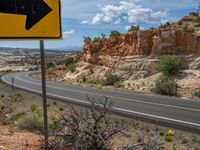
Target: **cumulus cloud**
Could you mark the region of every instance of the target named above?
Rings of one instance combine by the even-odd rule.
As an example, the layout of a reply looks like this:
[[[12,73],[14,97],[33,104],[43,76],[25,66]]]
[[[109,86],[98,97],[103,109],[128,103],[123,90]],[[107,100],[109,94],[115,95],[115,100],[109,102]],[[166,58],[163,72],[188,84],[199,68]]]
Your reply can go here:
[[[122,1],[117,5],[105,5],[102,7],[100,7],[100,9],[101,13],[97,13],[97,15],[92,18],[92,21],[88,21],[89,24],[89,22],[92,24],[103,24],[120,23],[121,22],[121,20],[124,20],[130,23],[147,22],[153,19],[162,18],[167,17],[168,13],[168,10],[160,11],[153,11],[152,9],[143,7],[144,6],[139,5],[137,0],[133,1]],[[119,18],[120,20],[120,22],[119,22]]]
[[[99,13],[93,18],[91,23],[94,24],[108,24],[112,23],[112,17],[110,16],[104,15],[106,14]]]
[[[67,37],[74,34],[75,32],[75,30],[71,29],[71,30],[63,32],[63,36],[66,37]]]
[[[114,24],[116,24],[116,25],[121,23],[121,19],[120,18],[116,20]]]
[[[161,24],[163,25],[167,23],[169,21],[167,20],[161,20],[160,23]]]
[[[84,20],[80,23],[83,24],[88,24],[90,22],[88,20]]]

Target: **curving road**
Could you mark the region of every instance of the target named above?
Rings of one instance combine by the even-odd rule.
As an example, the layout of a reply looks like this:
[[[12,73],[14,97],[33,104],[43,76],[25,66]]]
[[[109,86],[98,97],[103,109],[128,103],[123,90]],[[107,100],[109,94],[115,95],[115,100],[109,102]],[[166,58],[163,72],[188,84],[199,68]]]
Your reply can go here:
[[[128,91],[118,90],[99,89],[90,87],[85,87],[65,84],[57,82],[53,82],[47,81],[47,93],[48,97],[63,101],[76,103],[86,105],[88,105],[87,95],[88,96],[98,101],[103,100],[105,96],[109,98],[112,102],[112,107],[114,112],[125,115],[132,118],[137,118],[155,122],[160,123],[164,125],[168,125],[180,128],[198,133],[200,133],[200,102],[189,100],[180,99],[167,97],[163,96],[155,96],[145,95],[140,93]],[[24,72],[20,73],[16,73],[8,74],[2,77],[2,81],[10,85],[12,82],[12,78],[14,78],[14,86],[23,90],[38,94],[41,94],[41,80],[30,77],[30,72]]]

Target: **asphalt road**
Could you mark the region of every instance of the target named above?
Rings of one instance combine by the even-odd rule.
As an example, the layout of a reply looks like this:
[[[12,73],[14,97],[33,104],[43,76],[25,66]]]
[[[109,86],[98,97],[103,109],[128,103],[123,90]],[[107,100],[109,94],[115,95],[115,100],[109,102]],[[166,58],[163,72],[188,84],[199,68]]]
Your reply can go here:
[[[97,101],[102,100],[106,97],[108,97],[112,103],[113,112],[125,115],[131,118],[137,118],[155,122],[156,123],[160,123],[164,125],[168,125],[179,128],[192,131],[200,134],[200,102],[189,100],[180,99],[167,97],[163,96],[152,96],[130,91],[119,90],[103,89],[99,89],[91,87],[87,87],[72,85],[65,84],[57,82],[53,82],[47,81],[47,93],[48,97],[68,102],[77,103],[82,105],[88,105],[88,97],[93,98]],[[29,76],[31,72],[24,72],[22,73],[16,73],[8,74],[2,77],[2,81],[10,85],[12,82],[12,78],[14,78],[14,86],[23,90],[38,94],[41,94],[41,80],[35,79]]]

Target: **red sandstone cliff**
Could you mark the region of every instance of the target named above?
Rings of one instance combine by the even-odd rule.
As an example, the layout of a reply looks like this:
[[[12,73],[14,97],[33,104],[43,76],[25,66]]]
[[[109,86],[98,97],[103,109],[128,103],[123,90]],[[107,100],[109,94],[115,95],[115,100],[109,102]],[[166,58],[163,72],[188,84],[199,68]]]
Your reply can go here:
[[[87,62],[97,64],[102,61],[100,60],[100,56],[116,56],[121,57],[139,55],[145,55],[145,56],[149,55],[172,54],[184,54],[199,53],[200,51],[200,36],[197,36],[193,30],[189,29],[153,29],[155,30],[137,31],[133,31],[125,35],[119,36],[120,37],[111,38],[104,40],[103,39],[96,42],[90,42],[85,44],[83,50],[84,48],[84,60]]]

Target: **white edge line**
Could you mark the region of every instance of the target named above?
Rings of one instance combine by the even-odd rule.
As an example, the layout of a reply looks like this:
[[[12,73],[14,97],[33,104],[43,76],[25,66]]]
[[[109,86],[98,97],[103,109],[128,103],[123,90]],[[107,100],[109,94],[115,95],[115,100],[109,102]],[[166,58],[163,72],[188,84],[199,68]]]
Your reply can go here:
[[[115,107],[112,107],[113,110],[117,110],[118,111],[130,113],[140,115],[147,116],[145,117],[150,117],[154,118],[161,119],[165,120],[170,121],[181,123],[195,126],[200,127],[200,124],[196,123],[189,122],[175,119],[165,117],[154,115],[143,113],[135,111],[123,109]],[[89,102],[87,102],[76,99],[68,97],[61,96],[53,94],[47,93],[47,95],[60,98],[63,99],[75,101],[81,103],[89,104]],[[18,85],[14,84],[16,85],[14,86],[25,90],[34,91],[34,92],[42,94],[42,92],[40,91],[28,88]],[[2,79],[4,82],[10,85],[12,84],[10,82],[5,80],[5,76],[3,76]]]

